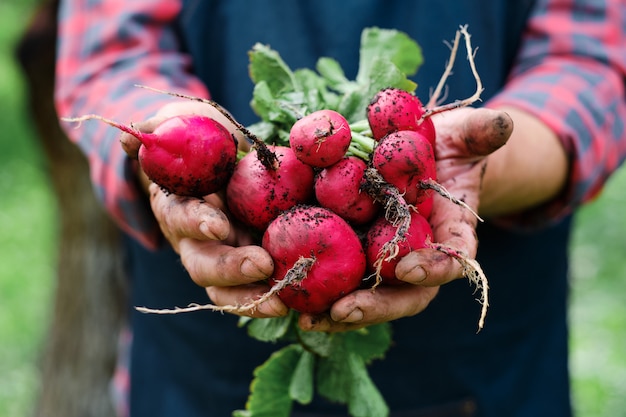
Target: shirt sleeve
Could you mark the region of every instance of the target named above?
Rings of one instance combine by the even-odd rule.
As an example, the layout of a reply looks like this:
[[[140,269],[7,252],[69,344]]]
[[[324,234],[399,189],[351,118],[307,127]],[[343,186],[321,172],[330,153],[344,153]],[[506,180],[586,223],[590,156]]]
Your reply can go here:
[[[176,34],[175,22],[181,7],[180,1],[162,0],[63,0],[59,11],[55,101],[59,117],[74,117],[92,113],[126,124],[145,120],[173,98],[137,87],[143,85],[200,97],[209,97],[206,88],[198,79],[191,75],[189,57],[182,53]],[[99,121],[86,121],[78,127],[64,123],[63,127],[71,140],[79,146],[88,159],[95,193],[121,229],[138,240],[147,247],[154,248],[159,245],[161,235],[146,198],[137,181],[137,163],[126,156],[119,142],[120,131]]]
[[[491,107],[510,105],[528,112],[539,118],[557,134],[569,157],[570,163],[569,181],[565,190],[557,199],[541,207],[504,219],[506,223],[530,227],[538,227],[555,222],[569,214],[578,206],[591,200],[599,194],[606,180],[621,164],[626,157],[626,99],[625,92],[626,70],[626,6],[623,0],[539,0],[530,16],[517,60],[509,79],[503,90],[486,104]]]

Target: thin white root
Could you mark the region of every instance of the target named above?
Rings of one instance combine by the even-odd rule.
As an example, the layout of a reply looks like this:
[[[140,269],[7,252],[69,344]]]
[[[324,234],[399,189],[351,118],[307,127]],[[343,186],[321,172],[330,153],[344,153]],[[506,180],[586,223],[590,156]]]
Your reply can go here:
[[[483,329],[489,304],[488,295],[489,287],[487,278],[480,265],[476,260],[468,257],[453,248],[440,244],[435,244],[431,243],[430,247],[431,247],[454,258],[460,263],[463,268],[463,276],[476,286],[476,291],[480,291],[481,295],[477,300],[481,305],[481,312],[478,324],[478,333]]]
[[[110,125],[117,126],[120,124],[115,121],[96,114],[88,114],[83,116],[75,117],[61,117],[60,120],[67,122],[73,122],[77,123],[76,128],[80,127],[84,121],[93,120],[99,120],[104,122]]]
[[[443,197],[449,199],[453,203],[462,207],[468,210],[480,222],[484,222],[484,220],[480,217],[476,211],[463,201],[455,197],[442,185],[431,179],[420,182],[420,186],[424,189],[431,189],[433,190]]]
[[[462,100],[457,100],[451,103],[442,106],[430,107],[432,100],[428,101],[430,102],[421,118],[422,120],[435,114],[454,109],[468,106],[479,100],[484,89],[475,64],[475,51],[471,44],[471,37],[467,30],[467,25],[462,25],[457,33],[463,35],[467,52],[467,57],[473,75],[476,81],[476,89],[474,95]],[[446,79],[448,75],[444,73]]]
[[[143,313],[162,314],[174,314],[192,312],[203,310],[208,310],[218,312],[224,312],[228,313],[241,314],[253,312],[259,305],[268,300],[272,296],[282,289],[286,285],[279,285],[286,280],[281,280],[274,285],[269,291],[265,293],[259,298],[251,302],[240,305],[231,305],[217,306],[213,304],[202,304],[193,303],[184,308],[178,307],[171,309],[154,309],[143,307],[135,307],[136,310]]]
[[[439,98],[447,80],[452,71],[455,61],[460,41],[461,33],[460,31],[457,31],[453,43],[450,47],[451,53],[443,74],[442,75],[436,88],[430,97],[429,101],[425,107],[428,108],[433,108],[437,106],[439,102]]]
[[[301,257],[287,273],[283,279],[275,283],[269,290],[256,300],[240,305],[229,305],[217,306],[213,304],[200,304],[194,303],[190,304],[186,307],[176,307],[172,309],[155,309],[143,307],[135,307],[136,310],[143,313],[160,314],[176,314],[206,310],[238,314],[242,314],[254,312],[262,303],[267,301],[273,296],[289,285],[299,282],[306,277],[306,273],[315,262],[315,258],[307,258]]]
[[[189,100],[201,102],[207,104],[214,106],[218,106],[220,105],[210,100],[199,97],[178,93],[164,90],[140,84],[136,84],[135,87],[141,88],[155,92]]]
[[[213,107],[221,113],[232,123],[240,130],[245,134],[250,133],[247,129],[234,119],[230,113],[222,106],[215,101],[185,94],[177,93],[151,87],[144,85],[136,84],[135,87],[141,88],[155,92],[189,100],[203,103],[209,105]]]
[[[364,173],[364,177],[368,186],[366,190],[372,198],[383,205],[385,209],[385,217],[396,229],[394,236],[381,247],[374,264],[375,270],[375,282],[371,289],[375,290],[378,285],[383,281],[380,273],[383,266],[383,262],[391,260],[398,256],[399,250],[399,243],[405,240],[409,228],[411,223],[411,207],[407,204],[402,195],[397,188],[386,182],[377,170],[372,167],[368,167]]]

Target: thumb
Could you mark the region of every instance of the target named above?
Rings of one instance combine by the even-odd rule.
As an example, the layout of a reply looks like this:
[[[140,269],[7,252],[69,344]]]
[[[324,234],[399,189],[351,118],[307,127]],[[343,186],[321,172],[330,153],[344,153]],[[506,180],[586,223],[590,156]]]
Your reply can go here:
[[[123,132],[120,137],[120,142],[123,149],[130,158],[137,159],[141,143],[136,137],[128,133]],[[153,117],[145,121],[137,123],[132,123],[133,128],[144,133],[150,133],[163,121],[164,117]]]
[[[463,136],[464,143],[469,155],[476,156],[485,156],[492,153],[504,145],[508,140],[513,130],[513,121],[507,113],[499,110],[484,108],[480,108],[475,111],[469,112],[463,125]]]

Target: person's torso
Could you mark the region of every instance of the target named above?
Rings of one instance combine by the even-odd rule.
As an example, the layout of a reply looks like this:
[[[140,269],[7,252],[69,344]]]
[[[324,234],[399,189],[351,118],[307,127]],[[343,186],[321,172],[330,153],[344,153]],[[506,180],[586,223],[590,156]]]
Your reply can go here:
[[[420,315],[394,322],[394,345],[385,359],[372,364],[371,375],[394,410],[446,409],[447,405],[461,404],[451,416],[472,415],[465,399],[476,405],[481,417],[569,415],[565,314],[567,262],[568,220],[559,225],[527,236],[486,224],[479,227],[480,247],[478,257],[491,283],[491,305],[483,332],[476,334],[480,307],[470,285],[463,279],[443,286],[435,301]],[[514,58],[532,1],[473,1],[293,0],[186,0],[179,22],[179,31],[192,58],[194,71],[207,85],[213,97],[245,125],[258,121],[249,106],[253,85],[248,75],[248,51],[257,41],[272,46],[291,68],[313,68],[319,56],[329,56],[339,61],[349,78],[357,71],[360,34],[364,27],[375,26],[403,30],[421,45],[425,60],[416,77],[418,95],[424,99],[438,82],[449,56],[448,45],[459,26],[467,24],[476,51],[476,64],[485,88],[483,102],[496,93],[504,84]],[[253,365],[262,363],[276,346],[251,341],[242,329],[235,329],[235,319],[210,312],[170,318],[165,326],[162,317],[146,317],[135,314],[136,327],[146,329],[135,336],[135,357],[153,371],[136,370],[141,390],[164,393],[171,389],[187,401],[198,400],[198,415],[215,415],[244,405]],[[134,247],[136,287],[145,289],[134,294],[134,304],[166,307],[205,299],[205,292],[190,282],[181,286],[181,280],[190,280],[176,262]],[[453,75],[448,80],[447,99],[451,101],[471,95],[476,85],[465,58],[466,51],[461,47]],[[144,405],[153,412],[167,410],[165,394],[160,398],[144,396]],[[317,402],[305,409],[320,412],[334,408]],[[161,362],[162,371],[153,367],[160,355],[172,357],[172,363]],[[157,376],[164,371],[172,380],[168,386]],[[189,376],[187,385],[174,387],[177,375],[180,381]],[[153,285],[156,274],[164,277],[157,287]],[[172,399],[172,411],[183,402]],[[175,356],[180,349],[186,349],[184,357]],[[226,360],[237,354],[242,360]],[[197,348],[190,350],[188,340]],[[148,350],[155,358],[146,357]]]

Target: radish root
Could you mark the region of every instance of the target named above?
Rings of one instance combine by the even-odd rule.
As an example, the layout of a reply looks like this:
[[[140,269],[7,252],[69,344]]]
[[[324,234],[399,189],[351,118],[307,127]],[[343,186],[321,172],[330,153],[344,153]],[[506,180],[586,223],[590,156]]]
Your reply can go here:
[[[385,243],[380,250],[374,266],[376,270],[375,275],[375,282],[372,288],[373,291],[382,281],[380,272],[384,262],[394,259],[399,254],[399,243],[406,239],[406,235],[409,229],[411,222],[411,208],[397,188],[386,182],[377,170],[372,167],[368,167],[364,174],[366,187],[366,191],[377,201],[383,204],[385,211],[385,217],[396,229],[394,237]]]
[[[449,199],[453,203],[460,206],[469,211],[481,222],[485,221],[479,216],[475,210],[474,210],[468,205],[463,201],[455,197],[442,185],[431,179],[424,181],[420,182],[420,187],[424,189],[431,189],[433,190],[443,197]]]
[[[429,101],[425,107],[428,108],[432,108],[436,107],[439,103],[439,99],[442,91],[445,85],[446,80],[452,72],[456,57],[461,35],[460,31],[457,31],[453,42],[450,46],[450,56],[443,73],[436,88],[430,97]]]
[[[457,31],[454,43],[451,49],[451,56],[445,71],[434,94],[429,101],[424,113],[421,118],[423,120],[435,114],[462,107],[468,106],[479,100],[484,89],[475,64],[475,51],[471,44],[471,37],[467,30],[468,25],[464,25]],[[462,100],[457,100],[451,103],[444,105],[432,107],[437,102],[441,89],[450,73],[454,64],[454,60],[460,39],[460,35],[463,35],[467,52],[467,57],[471,70],[476,82],[476,92],[471,96]]]
[[[470,258],[461,252],[451,247],[437,243],[430,243],[429,247],[446,254],[459,262],[463,269],[463,276],[476,286],[476,291],[480,291],[480,296],[477,300],[481,305],[481,312],[478,324],[478,332],[483,329],[488,308],[489,305],[488,296],[489,287],[487,278],[480,265],[475,259]]]
[[[287,273],[283,279],[277,282],[265,293],[256,300],[240,305],[227,305],[219,306],[212,304],[200,304],[194,303],[190,304],[186,307],[176,307],[172,309],[155,309],[143,307],[135,307],[136,310],[143,313],[160,314],[174,314],[192,312],[203,310],[208,310],[216,312],[223,312],[241,314],[254,312],[262,303],[267,301],[274,295],[278,293],[289,285],[292,285],[301,281],[306,278],[308,270],[312,267],[316,260],[314,257],[310,258],[301,257]]]

